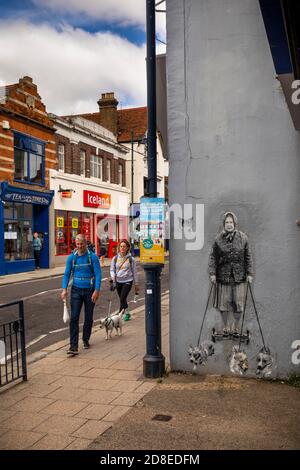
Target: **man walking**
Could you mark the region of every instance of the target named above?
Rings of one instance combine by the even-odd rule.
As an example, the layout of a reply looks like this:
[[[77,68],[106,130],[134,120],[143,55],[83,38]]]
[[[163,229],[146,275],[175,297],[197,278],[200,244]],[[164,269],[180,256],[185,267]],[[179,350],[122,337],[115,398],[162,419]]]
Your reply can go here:
[[[101,281],[101,270],[98,258],[95,253],[91,252],[87,249],[87,243],[83,234],[78,234],[75,241],[76,249],[68,258],[62,284],[63,289],[61,295],[62,300],[67,300],[67,289],[70,278],[72,275],[71,302],[70,335],[70,347],[66,354],[73,356],[78,354],[79,328],[79,319],[82,306],[84,303],[85,309],[85,314],[82,337],[84,350],[90,347],[89,341],[91,334],[93,322],[93,312],[95,304],[99,296]]]

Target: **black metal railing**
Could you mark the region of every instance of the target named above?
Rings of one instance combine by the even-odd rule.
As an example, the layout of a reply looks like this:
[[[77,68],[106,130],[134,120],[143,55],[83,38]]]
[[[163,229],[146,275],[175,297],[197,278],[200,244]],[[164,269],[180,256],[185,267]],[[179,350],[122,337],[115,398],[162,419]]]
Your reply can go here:
[[[18,305],[19,311],[19,318],[5,323],[0,324],[0,388],[16,380],[21,378],[25,381],[27,381],[27,370],[26,359],[25,338],[24,311],[24,305],[22,300],[0,305],[0,309]]]

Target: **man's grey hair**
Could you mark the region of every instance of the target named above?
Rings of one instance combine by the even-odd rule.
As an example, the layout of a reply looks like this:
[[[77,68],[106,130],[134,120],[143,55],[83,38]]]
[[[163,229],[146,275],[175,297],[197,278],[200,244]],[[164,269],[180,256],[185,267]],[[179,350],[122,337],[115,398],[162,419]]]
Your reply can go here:
[[[85,244],[87,243],[86,239],[83,234],[79,234],[76,236],[76,240],[79,240],[85,243]]]

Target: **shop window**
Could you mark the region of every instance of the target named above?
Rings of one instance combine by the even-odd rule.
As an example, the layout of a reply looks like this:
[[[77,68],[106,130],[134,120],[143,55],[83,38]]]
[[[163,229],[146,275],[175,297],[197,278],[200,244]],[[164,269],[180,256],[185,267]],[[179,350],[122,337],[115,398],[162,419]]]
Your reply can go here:
[[[77,235],[81,233],[85,236],[86,240],[93,242],[93,237],[92,224],[93,216],[91,213],[87,213],[63,211],[55,211],[55,233],[56,255],[68,255],[76,248],[75,241]]]
[[[32,205],[20,203],[4,203],[4,257],[6,261],[24,260],[33,258],[32,242],[33,238],[32,227]]]
[[[81,232],[85,237],[86,240],[92,242],[93,237],[92,230],[92,214],[88,213],[82,213],[81,216],[82,221],[81,226]]]
[[[14,135],[14,155],[15,171],[14,178],[16,181],[20,181],[31,184],[44,185],[44,163],[45,145],[37,140],[22,134],[16,133]]]
[[[80,213],[78,212],[68,212],[68,226],[70,237],[70,243],[69,241],[70,249],[71,251],[75,249],[76,247],[75,240],[77,235],[81,233]]]
[[[13,219],[13,203],[10,203],[4,202],[4,219]]]
[[[68,240],[67,217],[67,212],[65,211],[55,211],[55,237],[56,251],[56,255],[64,255],[68,254]]]

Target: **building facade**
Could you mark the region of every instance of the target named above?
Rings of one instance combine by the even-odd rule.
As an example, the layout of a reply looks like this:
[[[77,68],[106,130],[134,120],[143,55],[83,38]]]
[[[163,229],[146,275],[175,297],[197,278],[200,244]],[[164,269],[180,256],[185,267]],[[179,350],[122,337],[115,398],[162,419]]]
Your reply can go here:
[[[32,245],[33,233],[37,231],[42,239],[41,267],[46,268],[50,266],[49,253],[49,247],[51,243],[51,236],[49,230],[49,216],[53,195],[49,183],[49,171],[56,166],[56,155],[53,123],[49,118],[36,86],[30,77],[24,76],[18,83],[1,88],[0,109],[0,241],[0,275],[29,271],[35,268]]]
[[[139,218],[139,208],[140,198],[148,193],[147,139],[147,108],[143,107],[123,109],[118,109],[118,102],[113,93],[108,93],[102,93],[101,97],[98,101],[99,108],[99,112],[79,115],[81,117],[87,119],[102,126],[112,132],[119,144],[127,150],[126,159],[126,176],[127,186],[130,191],[130,201],[128,213],[131,220]],[[168,176],[168,164],[166,152],[166,145],[163,145],[162,136],[158,129],[157,134],[157,196],[165,198],[167,192]],[[131,238],[135,254],[139,255],[139,225],[135,222],[132,223]]]
[[[96,123],[78,116],[73,116],[63,118],[51,115],[56,132],[55,136],[57,157],[57,168],[50,173],[50,187],[55,192],[53,224],[54,242],[52,264],[56,266],[64,264],[67,256],[74,250],[76,234],[83,233],[88,241],[95,245],[96,254],[100,255],[100,246],[104,246],[108,257],[115,255],[117,242],[122,238],[127,238],[127,229],[130,191],[127,187],[126,172],[126,163],[127,149],[119,144],[113,133]]]
[[[147,191],[147,179],[148,175],[147,160],[147,107],[118,109],[118,102],[113,93],[102,93],[101,97],[98,101],[99,108],[99,112],[94,113],[82,114],[81,117],[90,120],[99,124],[113,133],[119,143],[127,147],[129,151],[126,158],[131,162],[126,167],[126,177],[131,194],[131,203],[139,203],[140,199]],[[162,137],[158,129],[157,134],[157,187],[158,197],[165,197],[165,185],[168,174],[168,166],[167,157],[164,153],[164,148],[162,144]]]
[[[299,372],[299,360],[293,354],[300,339],[299,297],[300,293],[300,267],[299,218],[300,180],[300,138],[281,84],[284,75],[292,76],[290,83],[299,78],[299,16],[291,9],[287,15],[284,7],[297,7],[297,2],[238,0],[175,0],[168,3],[167,16],[168,147],[170,164],[169,187],[170,204],[191,205],[194,212],[190,219],[192,231],[199,227],[198,232],[203,231],[203,241],[198,248],[188,248],[185,236],[170,241],[170,346],[171,366],[173,370],[191,370],[188,353],[189,345],[196,345],[211,285],[208,268],[209,253],[215,237],[222,228],[222,214],[232,210],[237,216],[239,229],[247,234],[253,255],[254,265],[254,279],[252,287],[266,344],[274,354],[277,366],[272,373],[274,377],[285,377],[294,372]],[[255,358],[263,343],[251,300],[249,297],[244,326],[250,333],[249,345],[242,344],[250,359],[248,375],[255,375]],[[197,369],[197,373],[230,374],[228,361],[234,341],[219,341],[215,348],[215,355]],[[210,303],[203,327],[201,340],[211,339],[212,328],[222,329],[221,315]],[[204,218],[197,221],[196,204],[204,206]]]

